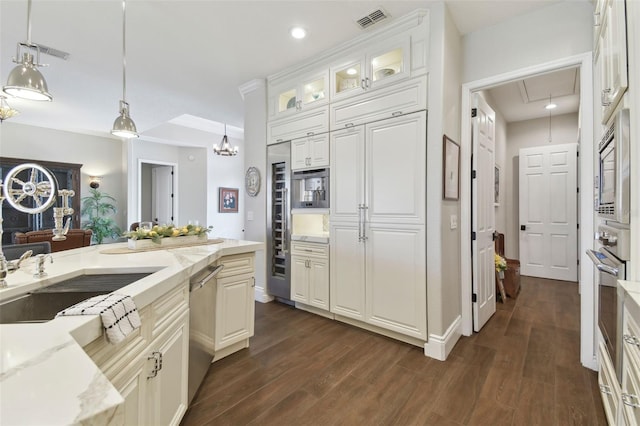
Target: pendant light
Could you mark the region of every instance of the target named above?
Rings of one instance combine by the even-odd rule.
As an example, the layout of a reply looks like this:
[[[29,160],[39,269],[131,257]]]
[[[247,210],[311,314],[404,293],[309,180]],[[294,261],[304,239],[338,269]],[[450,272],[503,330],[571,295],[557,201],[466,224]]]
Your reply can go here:
[[[4,92],[15,97],[32,100],[45,101],[52,101],[53,97],[48,93],[48,89],[46,81],[43,76],[37,68],[44,65],[40,63],[40,47],[31,42],[31,0],[28,0],[27,19],[27,41],[18,43],[17,48],[16,57],[13,58],[13,62],[19,64],[10,73],[6,84],[3,88]],[[36,50],[36,60],[34,63],[34,57],[30,50]],[[22,47],[26,50],[21,54]]]
[[[123,54],[123,97],[119,104],[119,109],[120,115],[115,120],[111,132],[113,135],[129,139],[130,138],[135,138],[139,137],[135,124],[129,115],[129,105],[126,101],[126,0],[123,0],[122,4],[123,10],[122,48]]]
[[[228,139],[226,132],[226,122],[224,128],[224,135],[219,145],[214,145],[213,150],[215,154],[223,156],[234,156],[238,154],[238,146],[231,148]]]
[[[0,94],[0,123],[9,118],[11,118],[19,114],[19,111],[18,111],[14,109],[7,103],[6,98],[4,95]]]

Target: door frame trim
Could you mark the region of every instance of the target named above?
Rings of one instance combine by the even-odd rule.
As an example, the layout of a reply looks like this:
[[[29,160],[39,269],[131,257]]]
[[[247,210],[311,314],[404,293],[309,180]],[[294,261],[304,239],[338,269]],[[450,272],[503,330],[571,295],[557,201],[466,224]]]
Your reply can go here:
[[[177,190],[178,186],[178,163],[165,162],[157,160],[150,160],[139,158],[137,166],[137,192],[138,196],[137,198],[136,215],[138,221],[141,220],[142,199],[141,195],[142,189],[142,164],[148,164],[164,166],[171,166],[173,169],[173,187],[174,195],[172,204],[173,204],[173,224],[179,224],[178,217],[178,199],[179,195]]]
[[[597,371],[595,325],[595,302],[594,273],[592,264],[586,255],[586,249],[593,246],[592,232],[594,228],[593,199],[592,187],[594,179],[593,161],[594,153],[592,142],[594,138],[593,67],[592,52],[587,52],[582,54],[558,59],[462,84],[461,115],[461,146],[460,195],[461,263],[460,267],[461,281],[462,333],[466,336],[473,334],[471,293],[472,279],[472,261],[465,253],[471,253],[472,246],[470,238],[471,224],[471,120],[470,110],[473,92],[493,87],[502,84],[534,75],[575,67],[580,69],[580,122],[582,126],[580,130],[580,141],[585,144],[580,151],[578,166],[579,174],[578,183],[583,189],[579,195],[579,213],[578,220],[581,225],[578,238],[580,262],[579,275],[579,288],[581,304],[580,347],[580,357],[582,365]]]

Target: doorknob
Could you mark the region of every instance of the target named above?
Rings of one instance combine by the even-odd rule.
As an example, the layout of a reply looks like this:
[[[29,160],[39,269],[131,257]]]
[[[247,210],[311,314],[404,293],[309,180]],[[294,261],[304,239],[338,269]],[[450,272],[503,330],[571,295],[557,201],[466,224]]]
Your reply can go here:
[[[525,231],[527,228],[527,226],[525,225],[521,225],[520,228],[521,231]]]

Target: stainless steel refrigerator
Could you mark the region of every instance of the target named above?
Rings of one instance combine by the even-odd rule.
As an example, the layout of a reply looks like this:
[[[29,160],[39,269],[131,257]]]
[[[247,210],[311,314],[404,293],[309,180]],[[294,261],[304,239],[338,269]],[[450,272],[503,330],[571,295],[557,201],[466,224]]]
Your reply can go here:
[[[291,304],[290,285],[291,268],[290,251],[291,221],[290,186],[291,171],[290,166],[290,154],[291,148],[290,141],[277,144],[267,146],[267,165],[268,169],[267,188],[267,292],[281,301]]]

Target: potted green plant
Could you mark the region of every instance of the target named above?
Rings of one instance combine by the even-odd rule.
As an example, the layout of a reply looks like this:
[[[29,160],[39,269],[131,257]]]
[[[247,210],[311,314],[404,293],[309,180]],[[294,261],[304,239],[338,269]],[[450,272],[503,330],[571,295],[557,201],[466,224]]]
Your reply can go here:
[[[116,201],[112,196],[93,188],[89,190],[91,195],[82,198],[81,216],[86,219],[82,228],[93,230],[92,241],[97,244],[101,244],[105,238],[118,239],[122,234],[121,229],[117,226],[113,217],[117,211],[116,206]]]

